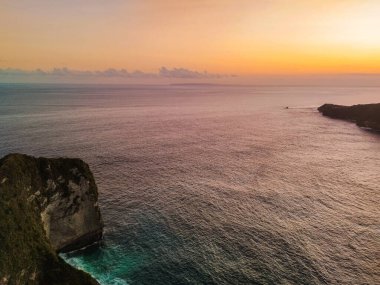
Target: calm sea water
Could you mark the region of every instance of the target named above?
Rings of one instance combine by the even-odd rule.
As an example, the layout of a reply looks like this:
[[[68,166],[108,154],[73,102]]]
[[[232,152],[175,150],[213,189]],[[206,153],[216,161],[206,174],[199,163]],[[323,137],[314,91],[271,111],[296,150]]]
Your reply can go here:
[[[103,284],[380,284],[380,135],[363,130],[351,123],[322,117],[315,108],[326,102],[344,104],[380,102],[380,88],[290,87],[154,86],[0,85],[0,156],[13,152],[52,157],[57,156],[80,157],[90,164],[100,191],[100,203],[105,223],[104,243],[100,247],[63,255],[69,263],[90,273]]]

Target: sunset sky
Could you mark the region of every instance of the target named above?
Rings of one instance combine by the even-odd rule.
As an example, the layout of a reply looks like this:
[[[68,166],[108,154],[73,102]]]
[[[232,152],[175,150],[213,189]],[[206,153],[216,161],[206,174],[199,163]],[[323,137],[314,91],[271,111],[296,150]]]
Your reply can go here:
[[[144,71],[156,73],[162,65],[168,68],[184,68],[195,71],[244,76],[258,74],[279,74],[380,73],[380,0],[374,0],[191,0],[187,1],[153,0],[74,0],[59,1],[43,0],[2,0],[0,12],[0,68],[31,70],[39,68],[43,70],[66,67],[73,70],[104,70],[109,68]]]

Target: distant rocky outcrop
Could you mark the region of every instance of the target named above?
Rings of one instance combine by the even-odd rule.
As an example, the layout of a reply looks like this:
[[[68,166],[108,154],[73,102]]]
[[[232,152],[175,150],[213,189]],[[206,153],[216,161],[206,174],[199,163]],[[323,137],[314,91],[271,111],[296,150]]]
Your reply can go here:
[[[376,131],[380,131],[380,103],[375,104],[368,104],[360,105],[346,106],[330,104],[325,104],[319,107],[318,110],[320,112],[325,116],[333,118],[346,120],[355,122],[358,126],[372,129]]]
[[[54,159],[39,158],[18,154],[10,154],[0,160],[0,285],[7,284],[99,284],[91,276],[84,272],[76,269],[67,264],[58,256],[57,252],[72,250],[85,246],[100,240],[102,236],[103,224],[99,208],[97,203],[98,193],[94,178],[87,164],[79,159],[58,158]]]

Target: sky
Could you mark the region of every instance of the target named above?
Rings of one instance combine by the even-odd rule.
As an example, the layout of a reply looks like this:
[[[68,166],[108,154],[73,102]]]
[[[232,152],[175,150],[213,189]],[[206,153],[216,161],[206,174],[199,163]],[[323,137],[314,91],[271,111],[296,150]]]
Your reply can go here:
[[[60,71],[73,78],[99,79],[100,77],[137,78],[141,80],[163,78],[189,78],[214,80],[239,80],[238,78],[297,75],[302,77],[314,75],[322,76],[348,74],[368,75],[370,79],[380,74],[380,0],[189,0],[185,1],[163,0],[70,0],[63,1],[43,0],[0,0],[0,81],[21,76],[55,78]]]

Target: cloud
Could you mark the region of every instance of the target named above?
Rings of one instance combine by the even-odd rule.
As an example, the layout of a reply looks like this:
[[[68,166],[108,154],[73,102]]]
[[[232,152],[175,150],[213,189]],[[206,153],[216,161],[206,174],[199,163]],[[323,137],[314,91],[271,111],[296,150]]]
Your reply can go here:
[[[233,75],[228,75],[216,74],[208,73],[207,71],[201,72],[190,70],[183,68],[175,68],[171,69],[171,70],[165,67],[161,67],[159,70],[159,73],[158,73],[160,77],[171,78],[215,78],[230,77]]]
[[[0,69],[0,77],[29,77],[52,78],[58,79],[61,78],[78,78],[76,79],[85,78],[140,78],[142,79],[146,78],[150,79],[159,78],[177,78],[188,79],[214,78],[233,77],[234,75],[213,74],[206,71],[202,72],[195,71],[183,68],[177,68],[169,69],[165,67],[160,68],[157,73],[149,73],[137,70],[130,72],[125,69],[117,69],[111,68],[103,70],[98,70],[94,71],[88,70],[74,70],[65,67],[61,68],[56,68],[49,70],[43,70],[39,69],[33,70],[11,69],[12,68]]]
[[[55,68],[51,70],[47,70],[45,71],[40,69],[32,70],[10,69],[12,68],[4,69],[0,69],[0,75],[21,76],[34,76],[36,75],[50,77],[132,77],[136,75],[136,72],[130,73],[124,69],[116,70],[118,69],[109,69],[96,71],[84,70],[73,70],[65,67],[63,68]],[[143,76],[149,75],[145,73],[141,75]]]

